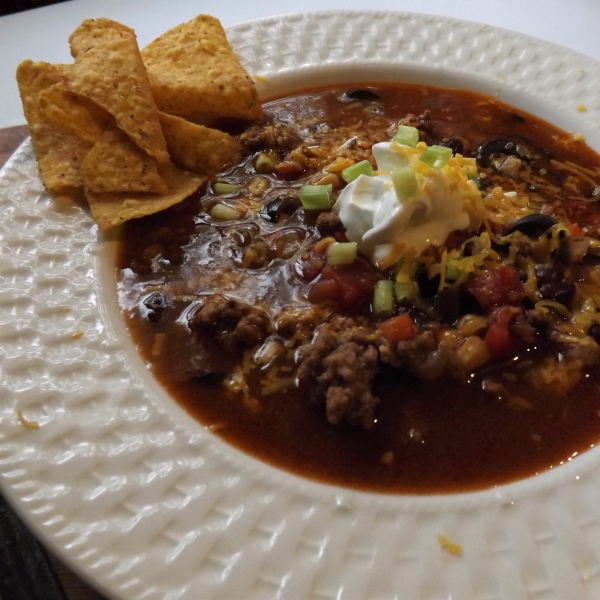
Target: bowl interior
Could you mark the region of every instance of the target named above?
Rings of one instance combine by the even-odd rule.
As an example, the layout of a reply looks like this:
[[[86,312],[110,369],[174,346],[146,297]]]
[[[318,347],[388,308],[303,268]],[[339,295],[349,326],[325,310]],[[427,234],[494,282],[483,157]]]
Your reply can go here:
[[[356,86],[390,82],[418,84],[448,89],[465,89],[489,95],[513,106],[520,111],[528,112],[566,131],[579,132],[581,123],[576,114],[570,114],[517,86],[506,84],[501,87],[492,79],[449,68],[380,62],[376,63],[305,66],[271,75],[266,83],[261,84],[261,97],[264,102],[298,92],[330,86],[347,84]],[[129,336],[115,295],[116,275],[115,264],[119,233],[116,229],[103,239],[103,250],[98,265],[108,319],[112,326],[114,335],[120,338],[128,356],[129,365],[141,380],[151,401],[191,431],[208,435],[219,448],[237,461],[257,463],[258,461],[227,444],[215,435],[209,432],[166,392],[155,379],[138,353],[132,340]],[[590,147],[600,149],[600,133],[583,131]],[[530,480],[522,480],[501,487],[526,486]],[[281,472],[277,468],[276,472],[286,478],[296,476]],[[557,469],[551,474],[542,473],[541,478],[554,476]],[[260,462],[261,467],[270,470],[274,468]],[[569,463],[557,470],[571,468]],[[598,448],[584,454],[595,454]],[[481,494],[485,491],[467,494]]]

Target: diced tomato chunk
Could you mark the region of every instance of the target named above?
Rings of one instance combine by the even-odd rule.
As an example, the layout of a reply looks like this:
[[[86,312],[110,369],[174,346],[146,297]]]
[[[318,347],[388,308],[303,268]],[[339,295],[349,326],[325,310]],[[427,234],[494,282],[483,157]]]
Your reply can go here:
[[[309,301],[313,303],[317,303],[331,301],[337,301],[339,294],[339,284],[335,281],[331,279],[321,279],[309,289],[308,296]]]
[[[515,311],[510,307],[503,307],[496,312],[495,320],[491,324],[488,329],[484,338],[490,353],[490,360],[495,361],[504,359],[516,353],[520,347],[520,343],[518,339],[510,330],[510,322],[515,315]]]
[[[326,265],[322,270],[320,280],[308,291],[308,299],[312,302],[319,302],[330,301],[338,303],[340,307],[348,310],[357,308],[372,300],[375,283],[384,277],[375,266],[361,257],[357,257],[351,265],[337,266]]]
[[[493,306],[507,305],[518,306],[525,296],[525,292],[516,272],[511,266],[503,265],[496,269],[483,272],[470,277],[468,281],[464,284],[465,289],[477,300],[485,312],[489,311]]]
[[[379,323],[378,327],[383,337],[390,343],[411,339],[416,333],[416,328],[408,312],[404,314],[388,319]]]
[[[580,236],[584,235],[582,230],[577,223],[572,223],[568,228],[572,236]]]

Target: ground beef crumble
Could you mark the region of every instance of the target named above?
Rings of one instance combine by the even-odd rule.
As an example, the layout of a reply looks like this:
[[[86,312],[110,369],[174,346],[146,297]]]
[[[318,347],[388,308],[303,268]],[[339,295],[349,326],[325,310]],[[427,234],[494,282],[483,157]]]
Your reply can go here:
[[[296,131],[286,125],[279,123],[275,123],[264,126],[255,125],[246,130],[240,137],[241,143],[250,151],[263,150],[261,149],[272,148],[284,151],[289,151],[297,147],[302,143],[302,139]]]
[[[378,339],[378,335],[372,324],[367,325],[349,318],[335,318],[318,330],[311,344],[304,346],[301,352],[301,358],[297,373],[299,381],[316,383],[314,399],[317,403],[324,403],[328,421],[333,424],[344,423],[360,426],[368,430],[374,423],[374,411],[380,400],[371,392],[373,380],[379,369],[379,354],[376,343]]]
[[[432,330],[425,330],[418,333],[412,339],[399,341],[394,344],[383,343],[379,348],[382,361],[397,368],[410,372],[418,378],[425,381],[437,380],[443,376],[462,377],[463,373],[463,367],[453,349],[444,344],[438,344]]]
[[[246,304],[234,299],[230,299],[217,295],[207,297],[187,321],[192,332],[202,329],[214,332],[218,343],[224,347],[231,350],[238,348],[251,347],[263,341],[267,336],[271,329],[269,316],[262,309]]]
[[[328,421],[333,424],[344,422],[354,425],[359,425],[365,428],[370,428],[374,422],[374,411],[379,401],[372,393],[371,389],[372,381],[378,370],[378,351],[373,345],[361,346],[353,342],[349,342],[339,346],[322,360],[323,373],[315,379],[321,388],[326,389],[326,411]]]
[[[332,236],[337,233],[343,231],[345,229],[338,213],[331,211],[326,211],[319,214],[316,223],[316,227],[320,234],[324,236]]]

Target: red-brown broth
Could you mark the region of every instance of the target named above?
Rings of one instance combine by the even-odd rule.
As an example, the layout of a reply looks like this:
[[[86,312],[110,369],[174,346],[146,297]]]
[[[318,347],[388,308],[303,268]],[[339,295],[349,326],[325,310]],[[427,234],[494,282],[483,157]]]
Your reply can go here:
[[[600,374],[597,369],[588,370],[582,382],[566,397],[545,397],[528,389],[526,393],[534,408],[524,411],[491,398],[480,390],[481,374],[464,384],[446,381],[425,384],[390,368],[383,369],[374,386],[381,401],[375,426],[368,431],[328,424],[321,408],[311,403],[304,387],[258,398],[259,411],[251,410],[239,400],[224,393],[219,382],[192,380],[200,348],[191,342],[188,328],[174,324],[195,300],[188,297],[174,303],[156,325],[143,318],[138,309],[141,300],[161,276],[170,281],[182,279],[183,297],[192,285],[195,294],[209,293],[217,283],[221,269],[233,269],[229,256],[218,251],[223,241],[202,219],[202,205],[214,200],[208,192],[192,197],[179,206],[157,215],[127,223],[123,234],[118,262],[120,301],[129,331],[156,378],[176,401],[183,405],[197,420],[236,447],[272,465],[315,480],[360,489],[392,493],[444,493],[480,489],[524,478],[559,465],[594,445],[600,437]],[[482,140],[506,136],[530,140],[562,161],[570,160],[589,168],[598,167],[600,158],[583,143],[534,117],[479,94],[413,85],[377,85],[389,126],[408,113],[418,114],[430,109],[437,137],[462,137],[469,155]],[[349,123],[353,115],[340,115],[336,100],[342,90],[313,91],[268,103],[264,109],[277,120],[292,124],[309,116],[325,120],[332,126]],[[242,282],[248,288],[240,295],[247,300],[262,294],[275,309],[293,300],[302,303],[302,287],[306,285],[290,264],[280,261],[268,268],[252,272]],[[180,235],[182,267],[154,260],[153,271],[143,253],[159,227],[170,227]],[[597,212],[594,203],[569,202],[564,195],[564,211],[583,225]],[[235,359],[206,339],[200,351],[205,362],[221,363]],[[151,355],[156,332],[167,332],[160,357]],[[501,373],[518,373],[519,361],[492,368]],[[248,162],[226,175],[245,177],[250,169]],[[545,353],[543,348],[527,353],[527,359]],[[381,458],[392,451],[394,461],[388,464]],[[302,225],[299,218],[285,225],[292,228]],[[275,232],[276,228],[260,222],[260,226]]]

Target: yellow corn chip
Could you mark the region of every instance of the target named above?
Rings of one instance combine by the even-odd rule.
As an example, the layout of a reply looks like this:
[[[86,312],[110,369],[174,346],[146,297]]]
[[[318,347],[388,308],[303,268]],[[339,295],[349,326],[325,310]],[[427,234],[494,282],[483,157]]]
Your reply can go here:
[[[165,195],[139,194],[102,194],[88,193],[88,200],[92,216],[98,225],[101,231],[105,231],[128,220],[145,216],[164,210],[182,201],[193,193],[206,181],[206,177],[196,176],[178,169],[171,165],[161,165],[161,172],[168,186],[168,191]]]
[[[212,175],[238,163],[242,157],[242,149],[239,141],[224,132],[192,123],[181,118],[160,112],[159,116],[161,124],[171,158],[176,165],[186,170],[207,175]]]
[[[61,71],[59,67],[43,62],[34,63],[27,59],[18,66],[16,76],[25,116],[28,123],[35,154],[44,184],[49,191],[58,191],[68,187],[76,187],[82,185],[79,169],[81,162],[91,147],[90,143],[73,136],[46,119],[39,109],[38,97],[40,93],[61,81]]]
[[[128,192],[145,192],[162,194],[167,192],[168,188],[158,171],[156,160],[137,146],[120,130],[116,128],[104,132],[100,141],[96,143],[86,156],[81,165],[81,173],[84,185],[88,191],[99,193]]]
[[[85,20],[70,36],[71,52],[75,59],[75,64],[64,72],[64,77],[68,90],[88,98],[108,111],[115,119],[118,126],[141,148],[160,162],[169,162],[168,153],[158,118],[158,113],[151,94],[145,69],[138,48],[135,33],[130,28],[110,20],[102,18]]]
[[[100,140],[103,132],[110,124],[112,117],[105,111],[86,98],[68,91],[62,81],[40,92],[38,96],[38,103],[39,109],[44,118],[79,138],[93,144]]]
[[[254,83],[241,65],[226,39],[225,33],[219,21],[211,16],[202,15],[170,30],[152,42],[142,50],[142,57],[147,68],[151,89],[158,108],[167,113],[185,117],[193,121],[209,124],[223,118],[250,120],[260,120],[262,110]]]

